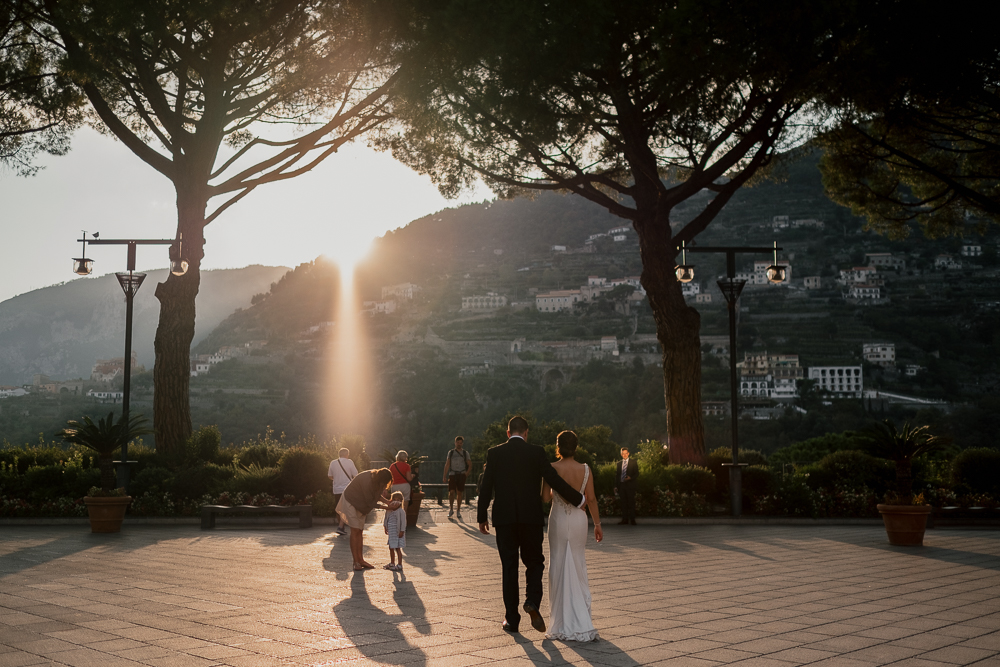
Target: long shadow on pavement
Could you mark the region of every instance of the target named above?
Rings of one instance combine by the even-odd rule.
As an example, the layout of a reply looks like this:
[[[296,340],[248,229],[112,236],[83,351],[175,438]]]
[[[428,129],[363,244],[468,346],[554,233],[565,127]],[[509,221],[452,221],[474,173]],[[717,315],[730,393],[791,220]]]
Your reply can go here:
[[[629,656],[626,652],[608,641],[588,642],[561,642],[545,639],[539,645],[523,635],[515,635],[517,643],[525,653],[525,658],[535,665],[559,665],[572,664],[576,665],[596,663],[602,665],[614,665],[618,667],[637,667],[642,664]],[[588,662],[581,664],[580,658]]]
[[[45,540],[43,543],[16,549],[6,553],[0,559],[0,577],[12,575],[48,562],[97,547],[108,547],[116,551],[130,551],[147,546],[123,533],[101,534],[90,533],[88,528],[80,526],[77,532],[74,525],[72,534]],[[11,537],[10,532],[6,537]]]
[[[412,623],[422,635],[428,633],[425,605],[405,577],[394,578],[395,589],[392,597],[403,613],[390,615],[370,601],[365,580],[365,572],[356,572],[351,579],[351,596],[337,603],[332,610],[344,632],[358,651],[371,660],[384,664],[401,664],[417,666],[427,664],[427,655],[418,647],[410,645],[399,626],[404,623]]]

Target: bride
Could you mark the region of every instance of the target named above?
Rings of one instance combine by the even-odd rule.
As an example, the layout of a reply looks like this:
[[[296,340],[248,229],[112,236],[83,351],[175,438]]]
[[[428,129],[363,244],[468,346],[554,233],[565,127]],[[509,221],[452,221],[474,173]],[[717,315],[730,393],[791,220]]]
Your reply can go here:
[[[559,494],[553,494],[549,485],[543,483],[542,496],[544,501],[552,503],[548,523],[549,565],[549,589],[551,612],[550,628],[545,638],[578,641],[595,641],[599,637],[591,619],[591,600],[585,556],[588,527],[587,514],[567,504]],[[552,465],[566,482],[586,495],[588,508],[595,524],[594,535],[598,543],[603,537],[592,478],[588,466],[573,459],[579,442],[577,436],[573,431],[562,431],[557,437],[557,451],[559,460]]]

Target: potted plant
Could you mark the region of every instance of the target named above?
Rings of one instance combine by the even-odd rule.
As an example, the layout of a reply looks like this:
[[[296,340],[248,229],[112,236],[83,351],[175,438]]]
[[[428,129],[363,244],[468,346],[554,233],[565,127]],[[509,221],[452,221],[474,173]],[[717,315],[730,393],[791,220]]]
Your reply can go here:
[[[872,455],[891,460],[895,463],[896,481],[895,490],[887,492],[884,504],[878,504],[877,508],[882,516],[890,544],[900,546],[922,546],[928,516],[933,509],[924,502],[923,494],[913,496],[912,462],[915,457],[942,448],[948,439],[928,434],[929,426],[911,426],[907,421],[899,431],[889,419],[881,423],[875,424],[862,433],[863,442]]]
[[[84,500],[88,510],[92,532],[99,533],[119,532],[126,509],[131,501],[124,488],[115,488],[115,473],[112,459],[116,451],[138,436],[153,432],[145,427],[146,419],[141,415],[135,415],[128,418],[123,414],[116,422],[112,413],[95,423],[89,416],[84,416],[81,422],[70,420],[65,428],[57,434],[65,441],[86,447],[98,454],[98,464],[101,475],[101,487],[92,487]]]

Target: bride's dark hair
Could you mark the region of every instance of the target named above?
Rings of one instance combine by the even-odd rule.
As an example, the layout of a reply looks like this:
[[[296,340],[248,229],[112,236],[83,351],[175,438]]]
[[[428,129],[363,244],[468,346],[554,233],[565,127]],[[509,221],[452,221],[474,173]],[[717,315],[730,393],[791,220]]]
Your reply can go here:
[[[559,433],[557,437],[556,447],[559,458],[573,457],[578,446],[578,436],[572,431],[567,430]]]

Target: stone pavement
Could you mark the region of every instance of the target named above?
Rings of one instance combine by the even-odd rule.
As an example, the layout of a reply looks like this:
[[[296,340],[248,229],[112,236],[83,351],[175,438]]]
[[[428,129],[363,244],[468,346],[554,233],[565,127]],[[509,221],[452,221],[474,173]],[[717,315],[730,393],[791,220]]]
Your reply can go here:
[[[492,537],[482,537],[471,523],[452,522],[437,515],[409,532],[405,572],[352,572],[348,541],[324,525],[308,529],[256,526],[200,531],[196,525],[126,525],[120,535],[94,535],[84,526],[0,526],[0,667],[39,665],[107,666],[148,665],[159,667],[350,665],[585,665],[623,667],[643,665],[844,666],[1000,665],[1000,532],[963,529],[930,530],[923,548],[890,547],[880,526],[608,525],[604,544],[589,543],[588,555],[594,618],[603,640],[589,645],[548,641],[522,621],[523,635],[502,634],[499,565]],[[379,523],[366,531],[366,548],[375,564],[387,563],[384,534]]]

